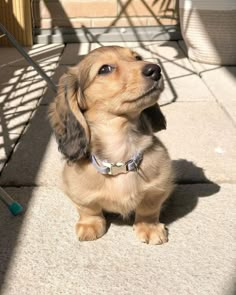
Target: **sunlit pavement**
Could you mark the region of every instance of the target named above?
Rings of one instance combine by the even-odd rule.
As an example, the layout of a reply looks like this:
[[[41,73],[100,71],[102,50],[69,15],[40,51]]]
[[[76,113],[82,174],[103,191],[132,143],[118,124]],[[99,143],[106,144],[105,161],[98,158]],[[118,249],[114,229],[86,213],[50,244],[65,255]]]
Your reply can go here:
[[[24,214],[16,217],[12,216],[4,204],[0,201],[0,272],[1,294],[84,294],[158,294],[231,295],[235,294],[236,230],[236,66],[226,67],[202,64],[188,60],[183,42],[133,42],[105,43],[101,45],[116,45],[132,47],[147,60],[160,63],[165,81],[165,89],[159,102],[167,120],[167,129],[157,134],[168,148],[174,166],[177,171],[177,187],[163,212],[161,219],[169,226],[169,242],[161,246],[151,246],[138,242],[129,223],[117,219],[113,219],[106,235],[95,242],[81,243],[76,240],[74,225],[77,219],[77,213],[74,207],[59,189],[60,175],[63,160],[51,131],[47,117],[48,104],[52,101],[54,94],[38,74],[13,48],[0,48],[0,167],[2,171],[0,183],[11,196],[24,206]],[[28,51],[55,83],[68,67],[77,64],[82,56],[99,44],[62,44],[36,45]]]

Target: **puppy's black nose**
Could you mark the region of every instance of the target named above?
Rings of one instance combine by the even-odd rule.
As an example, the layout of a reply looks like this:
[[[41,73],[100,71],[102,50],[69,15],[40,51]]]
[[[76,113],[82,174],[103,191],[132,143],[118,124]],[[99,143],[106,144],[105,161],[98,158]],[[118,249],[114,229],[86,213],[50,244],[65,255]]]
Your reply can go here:
[[[143,76],[144,76],[151,79],[155,81],[158,81],[161,77],[161,69],[158,65],[154,64],[147,64],[143,67],[142,72]]]

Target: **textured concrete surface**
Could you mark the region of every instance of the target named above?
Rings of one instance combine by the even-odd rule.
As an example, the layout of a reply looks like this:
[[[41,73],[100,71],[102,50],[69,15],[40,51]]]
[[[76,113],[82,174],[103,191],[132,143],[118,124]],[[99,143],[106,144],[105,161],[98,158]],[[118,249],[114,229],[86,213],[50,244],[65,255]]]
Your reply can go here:
[[[1,255],[0,273],[5,275],[1,291],[3,295],[14,295],[19,294],[19,286],[21,294],[106,294],[159,294],[234,295],[235,263],[236,258],[235,245],[235,228],[236,224],[235,213],[236,200],[233,196],[236,192],[236,186],[227,184],[218,187],[213,184],[179,185],[162,214],[162,220],[168,224],[169,232],[169,242],[161,246],[152,246],[140,243],[135,237],[131,225],[120,220],[116,217],[107,217],[111,224],[105,236],[95,242],[79,243],[76,239],[74,231],[74,225],[77,219],[77,214],[75,209],[68,199],[59,191],[52,187],[28,188],[9,188],[8,192],[24,204],[26,211],[23,216],[12,217],[0,202],[1,222],[0,226],[1,232],[0,246],[2,250]]]
[[[218,101],[223,107],[234,122],[235,122],[236,118],[236,85],[235,81],[236,73],[236,67],[223,67],[216,69],[213,71],[203,72],[202,74],[202,78],[204,82],[208,85],[209,89],[215,96]]]
[[[177,165],[179,182],[201,182],[207,179],[218,182],[236,182],[236,168],[234,164],[236,157],[236,131],[234,125],[219,105],[214,102],[195,102],[193,103],[175,103],[162,108],[167,120],[167,132],[163,131],[160,133],[160,137],[167,146],[171,156]]]
[[[39,45],[35,45],[31,48],[24,48],[27,53],[29,54],[32,59],[41,65],[45,65],[55,63],[57,63],[62,53],[64,48],[64,44],[51,44],[47,45],[41,44],[37,44]],[[3,68],[7,66],[19,67],[20,66],[26,66],[30,65],[28,63],[22,55],[13,47],[12,48],[2,47],[1,49],[0,64],[0,68]]]
[[[193,62],[187,58],[185,47],[182,42],[171,42],[121,42],[116,45],[131,47],[147,59],[161,64],[166,87],[160,102],[167,121],[167,130],[157,134],[167,146],[177,173],[177,180],[179,184],[163,210],[161,220],[167,224],[169,229],[169,242],[161,246],[152,246],[140,243],[135,238],[130,221],[122,221],[118,216],[108,215],[109,228],[106,235],[95,242],[81,243],[77,241],[74,231],[77,214],[75,208],[63,193],[59,190],[63,160],[51,131],[47,117],[48,104],[52,101],[54,94],[39,75],[29,66],[14,49],[0,49],[0,68],[4,75],[0,75],[0,165],[1,173],[0,182],[12,197],[23,205],[25,211],[21,216],[13,217],[1,201],[0,204],[0,293],[5,295],[26,294],[110,294],[217,295],[234,295],[236,291],[235,281],[236,241],[235,227],[236,223],[235,199],[236,189],[236,115],[235,111],[236,67],[225,67],[200,64]],[[68,68],[81,60],[81,56],[100,44],[73,44],[65,45],[53,45],[39,45],[27,50],[53,80],[56,85],[60,77]],[[114,43],[104,43],[101,45],[110,45]]]
[[[48,108],[47,106],[39,106],[35,112],[25,134],[23,134],[21,139],[15,148],[15,151],[1,175],[0,182],[4,185],[23,185],[27,186],[42,185],[57,185],[61,174],[62,160],[62,156],[58,151],[57,145],[54,136],[52,136],[51,130],[47,116]]]
[[[43,88],[44,86],[44,93],[40,102],[41,105],[47,105],[51,102],[52,102],[55,96],[55,94],[53,90],[51,88],[45,87],[45,80],[44,82],[41,78],[40,82],[42,86]],[[51,76],[51,78],[54,84],[57,85],[58,85],[60,77],[65,73],[70,66],[71,65],[59,65],[55,70]]]

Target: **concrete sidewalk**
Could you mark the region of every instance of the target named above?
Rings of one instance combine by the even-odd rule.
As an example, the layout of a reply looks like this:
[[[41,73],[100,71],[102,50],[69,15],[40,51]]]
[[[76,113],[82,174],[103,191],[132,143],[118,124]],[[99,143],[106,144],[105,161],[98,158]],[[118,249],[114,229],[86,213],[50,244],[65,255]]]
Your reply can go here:
[[[63,161],[47,120],[47,108],[53,98],[53,94],[39,76],[14,49],[0,48],[0,118],[1,122],[0,141],[0,165],[1,171],[0,184],[25,207],[24,215],[12,217],[4,204],[0,203],[0,293],[5,295],[26,294],[85,294],[153,294],[174,295],[178,294],[211,295],[236,295],[236,277],[235,273],[236,251],[236,158],[236,67],[224,67],[201,64],[188,60],[183,42],[153,42],[133,43],[123,42],[116,45],[132,47],[146,59],[162,65],[166,88],[160,102],[167,121],[167,130],[158,134],[169,150],[175,167],[178,172],[178,185],[163,212],[161,219],[168,225],[170,235],[168,244],[160,246],[151,246],[137,242],[130,224],[122,221],[116,216],[109,216],[110,226],[106,235],[95,242],[80,243],[76,239],[74,230],[77,214],[72,204],[58,188]],[[99,45],[96,44],[69,44],[65,46],[60,44],[46,45],[40,44],[28,51],[56,83],[67,67],[79,62],[81,56]]]

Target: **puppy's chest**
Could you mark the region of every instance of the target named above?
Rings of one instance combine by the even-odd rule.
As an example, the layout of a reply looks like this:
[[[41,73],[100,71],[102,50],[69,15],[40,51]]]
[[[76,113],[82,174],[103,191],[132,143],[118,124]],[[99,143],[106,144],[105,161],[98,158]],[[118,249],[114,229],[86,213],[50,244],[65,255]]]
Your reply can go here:
[[[160,168],[154,163],[146,157],[141,164],[140,168],[137,172],[135,171],[128,172],[127,174],[122,174],[112,177],[106,177],[106,181],[105,181],[99,197],[102,208],[108,211],[117,212],[125,215],[134,210],[142,200],[146,194],[157,189],[158,177],[160,172]]]
[[[105,211],[116,212],[125,215],[131,211],[135,209],[142,199],[144,191],[142,190],[143,186],[141,183],[139,175],[135,172],[130,172],[130,173],[122,175],[117,176],[109,179],[104,183],[103,192],[100,196],[100,204]]]

